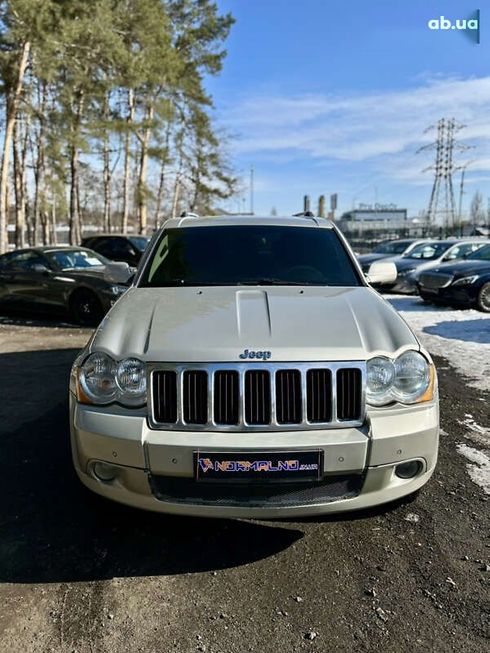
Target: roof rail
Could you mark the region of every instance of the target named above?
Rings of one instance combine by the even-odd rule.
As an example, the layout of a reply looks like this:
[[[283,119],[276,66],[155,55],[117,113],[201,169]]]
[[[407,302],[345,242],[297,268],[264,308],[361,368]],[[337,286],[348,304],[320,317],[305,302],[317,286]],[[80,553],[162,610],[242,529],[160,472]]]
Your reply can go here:
[[[298,213],[293,214],[293,217],[301,217],[310,218],[318,225],[320,224],[312,211],[303,211]]]
[[[311,211],[303,211],[301,212],[300,212],[293,214],[293,217],[315,217],[313,212]]]
[[[187,219],[197,219],[200,217],[197,213],[183,211],[180,216],[180,220],[178,224],[179,228],[181,226],[183,222]]]

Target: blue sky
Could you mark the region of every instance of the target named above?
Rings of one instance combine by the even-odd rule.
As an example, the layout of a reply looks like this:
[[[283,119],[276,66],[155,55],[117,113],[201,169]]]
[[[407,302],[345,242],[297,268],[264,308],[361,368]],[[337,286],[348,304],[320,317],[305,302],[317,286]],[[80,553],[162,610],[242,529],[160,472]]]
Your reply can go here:
[[[301,209],[304,193],[316,199],[321,194],[339,193],[339,211],[350,209],[355,203],[396,203],[415,215],[427,205],[431,184],[430,174],[420,172],[431,163],[431,154],[414,154],[419,147],[431,140],[431,134],[424,134],[424,129],[442,117],[454,117],[468,126],[458,136],[477,148],[458,155],[461,162],[474,161],[467,170],[466,207],[476,189],[490,197],[490,44],[490,13],[474,2],[402,0],[217,0],[221,11],[230,11],[237,18],[227,45],[228,54],[222,74],[207,84],[215,100],[217,120],[233,137],[229,146],[231,160],[247,184],[250,165],[255,169],[255,212],[269,214],[273,205],[281,214]],[[427,22],[442,15],[452,20],[466,18],[480,8],[481,44],[476,45],[458,31],[430,31]],[[230,203],[228,209],[248,208],[248,201]]]

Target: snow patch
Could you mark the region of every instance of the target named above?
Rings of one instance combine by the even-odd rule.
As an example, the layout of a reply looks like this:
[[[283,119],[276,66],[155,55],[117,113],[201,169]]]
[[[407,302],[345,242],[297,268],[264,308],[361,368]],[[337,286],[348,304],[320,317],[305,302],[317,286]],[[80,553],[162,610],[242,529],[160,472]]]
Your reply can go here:
[[[467,470],[472,481],[483,489],[486,494],[490,495],[490,457],[485,453],[463,443],[459,443],[457,447],[458,452],[471,462],[467,464]]]

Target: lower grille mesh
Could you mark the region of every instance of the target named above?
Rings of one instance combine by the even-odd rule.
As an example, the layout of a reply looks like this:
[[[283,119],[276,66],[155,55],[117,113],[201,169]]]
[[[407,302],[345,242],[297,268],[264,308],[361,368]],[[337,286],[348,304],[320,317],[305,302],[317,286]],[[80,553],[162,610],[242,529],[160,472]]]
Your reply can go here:
[[[262,484],[202,483],[197,482],[193,479],[161,476],[150,476],[150,484],[153,494],[161,501],[172,503],[201,505],[245,507],[282,507],[308,505],[328,502],[355,497],[360,493],[364,479],[363,475],[351,475],[327,477],[318,482],[306,483],[276,483]]]

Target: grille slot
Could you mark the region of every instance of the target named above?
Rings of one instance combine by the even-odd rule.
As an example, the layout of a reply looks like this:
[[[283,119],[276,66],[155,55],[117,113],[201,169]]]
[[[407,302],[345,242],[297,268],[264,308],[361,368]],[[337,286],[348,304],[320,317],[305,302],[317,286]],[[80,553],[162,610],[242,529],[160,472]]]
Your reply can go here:
[[[247,424],[254,425],[265,425],[270,423],[271,419],[271,399],[270,376],[269,371],[255,370],[245,372],[245,389],[244,393],[245,407],[245,420]]]
[[[163,371],[156,371],[153,376],[154,413],[156,421],[163,423],[175,423],[177,420],[177,373],[168,369]]]
[[[237,371],[229,370],[225,370],[216,372],[214,378],[214,420],[216,424],[231,425],[236,425],[239,421],[239,375]]]
[[[307,418],[309,422],[315,423],[330,422],[332,419],[332,377],[331,370],[327,369],[310,369],[307,373]]]
[[[206,371],[184,371],[183,394],[183,407],[184,421],[189,424],[206,424],[208,420],[208,376]]]
[[[362,379],[361,370],[354,368],[345,368],[337,371],[337,416],[338,420],[347,421],[359,419],[361,415],[362,383]]]
[[[295,369],[290,369],[286,370],[281,370],[276,372],[276,419],[279,424],[294,424],[301,423],[302,419],[302,399],[301,374],[299,370]]]

